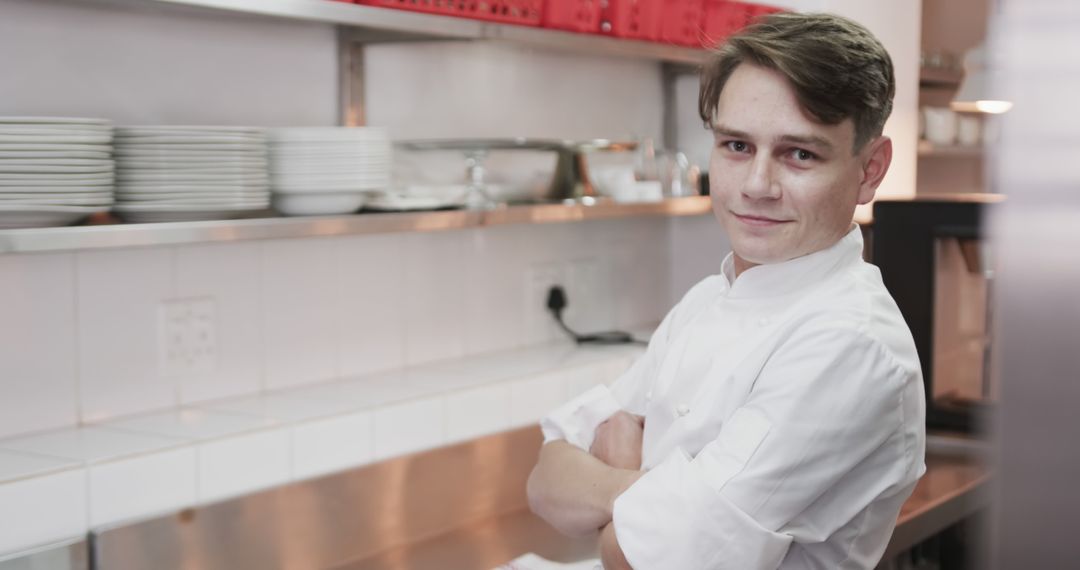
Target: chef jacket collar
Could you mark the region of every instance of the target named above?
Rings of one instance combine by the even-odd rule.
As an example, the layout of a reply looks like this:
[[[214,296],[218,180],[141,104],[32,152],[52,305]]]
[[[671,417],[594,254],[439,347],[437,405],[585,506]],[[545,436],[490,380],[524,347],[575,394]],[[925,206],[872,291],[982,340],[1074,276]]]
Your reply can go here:
[[[860,227],[854,223],[848,233],[836,243],[828,248],[783,262],[758,265],[746,270],[736,279],[734,269],[734,253],[728,253],[722,264],[722,274],[729,287],[729,298],[752,298],[769,297],[789,294],[802,290],[833,272],[838,266],[862,257],[863,241]]]

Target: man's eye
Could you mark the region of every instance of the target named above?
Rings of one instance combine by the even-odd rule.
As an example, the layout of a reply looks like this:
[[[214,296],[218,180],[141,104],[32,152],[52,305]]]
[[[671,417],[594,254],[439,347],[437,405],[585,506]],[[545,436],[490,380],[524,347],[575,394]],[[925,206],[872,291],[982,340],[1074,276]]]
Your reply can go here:
[[[798,161],[809,161],[818,158],[814,154],[810,152],[803,149],[795,149],[792,153],[793,158],[794,158]]]
[[[740,141],[729,141],[723,144],[730,150],[737,153],[743,153],[747,151],[748,147],[747,143]]]

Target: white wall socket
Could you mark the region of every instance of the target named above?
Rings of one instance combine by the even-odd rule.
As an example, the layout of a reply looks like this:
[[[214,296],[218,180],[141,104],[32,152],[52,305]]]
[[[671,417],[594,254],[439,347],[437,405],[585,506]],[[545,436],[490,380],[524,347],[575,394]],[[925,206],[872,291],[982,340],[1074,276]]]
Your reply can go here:
[[[171,376],[188,376],[212,373],[217,367],[216,303],[212,297],[170,300],[162,303],[159,308],[159,363],[162,373]]]

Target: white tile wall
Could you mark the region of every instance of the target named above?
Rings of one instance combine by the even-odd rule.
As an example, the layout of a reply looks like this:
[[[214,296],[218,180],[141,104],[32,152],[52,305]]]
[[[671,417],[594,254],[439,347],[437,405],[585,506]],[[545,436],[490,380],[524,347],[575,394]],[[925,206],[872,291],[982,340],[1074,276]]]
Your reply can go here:
[[[0,437],[73,425],[77,422],[75,296],[74,256],[70,254],[48,254],[44,255],[0,255],[0,355]]]
[[[466,274],[466,249],[469,233],[464,231],[451,231],[432,234],[423,233],[403,235],[402,262],[405,269],[405,279],[403,292],[404,318],[406,335],[405,360],[406,365],[417,365],[433,361],[460,357],[465,355],[466,300],[468,278]]]
[[[172,406],[177,402],[175,382],[161,375],[158,359],[159,306],[174,295],[173,278],[173,250],[168,247],[125,250],[81,252],[77,255],[79,366],[79,392],[82,421],[93,421]]]
[[[466,351],[473,354],[502,350],[519,346],[524,342],[526,291],[523,276],[532,257],[529,253],[529,240],[524,239],[526,232],[515,232],[512,228],[497,227],[468,232],[467,236],[469,252],[466,263],[466,316],[464,332]]]
[[[338,240],[336,253],[337,259],[340,308],[338,312],[340,335],[339,339],[340,375],[351,376],[398,368],[403,365],[405,354],[405,321],[401,318],[406,305],[412,300],[402,292],[405,277],[402,245],[403,237],[397,234],[347,237]]]
[[[263,243],[263,275],[262,298],[265,346],[265,385],[270,389],[306,384],[335,377],[338,369],[338,319],[342,308],[338,302],[339,280],[335,241],[328,238],[272,241]]]
[[[397,138],[497,137],[571,138],[576,139],[646,137],[657,139],[661,136],[662,103],[660,67],[654,63],[614,57],[596,57],[486,42],[429,42],[404,45],[372,45],[365,55],[367,117],[370,123],[390,127]],[[437,83],[438,97],[429,96]],[[435,80],[453,76],[453,81]]]
[[[177,378],[181,403],[197,402],[256,392],[261,386],[263,354],[262,350],[261,257],[261,243],[250,242],[180,247],[176,251],[175,295],[179,298],[210,298],[215,303],[217,354],[215,369],[209,373]]]
[[[374,456],[377,461],[440,445],[445,441],[445,403],[443,398],[435,397],[387,406],[376,410],[374,416]]]

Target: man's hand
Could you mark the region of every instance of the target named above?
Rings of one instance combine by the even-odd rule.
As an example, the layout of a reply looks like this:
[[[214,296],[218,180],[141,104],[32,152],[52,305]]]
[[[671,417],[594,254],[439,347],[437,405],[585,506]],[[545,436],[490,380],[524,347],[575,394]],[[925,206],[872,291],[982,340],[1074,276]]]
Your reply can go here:
[[[641,461],[644,420],[643,416],[636,416],[624,411],[619,411],[597,427],[593,444],[590,449],[590,453],[611,467],[636,471],[641,469]]]

